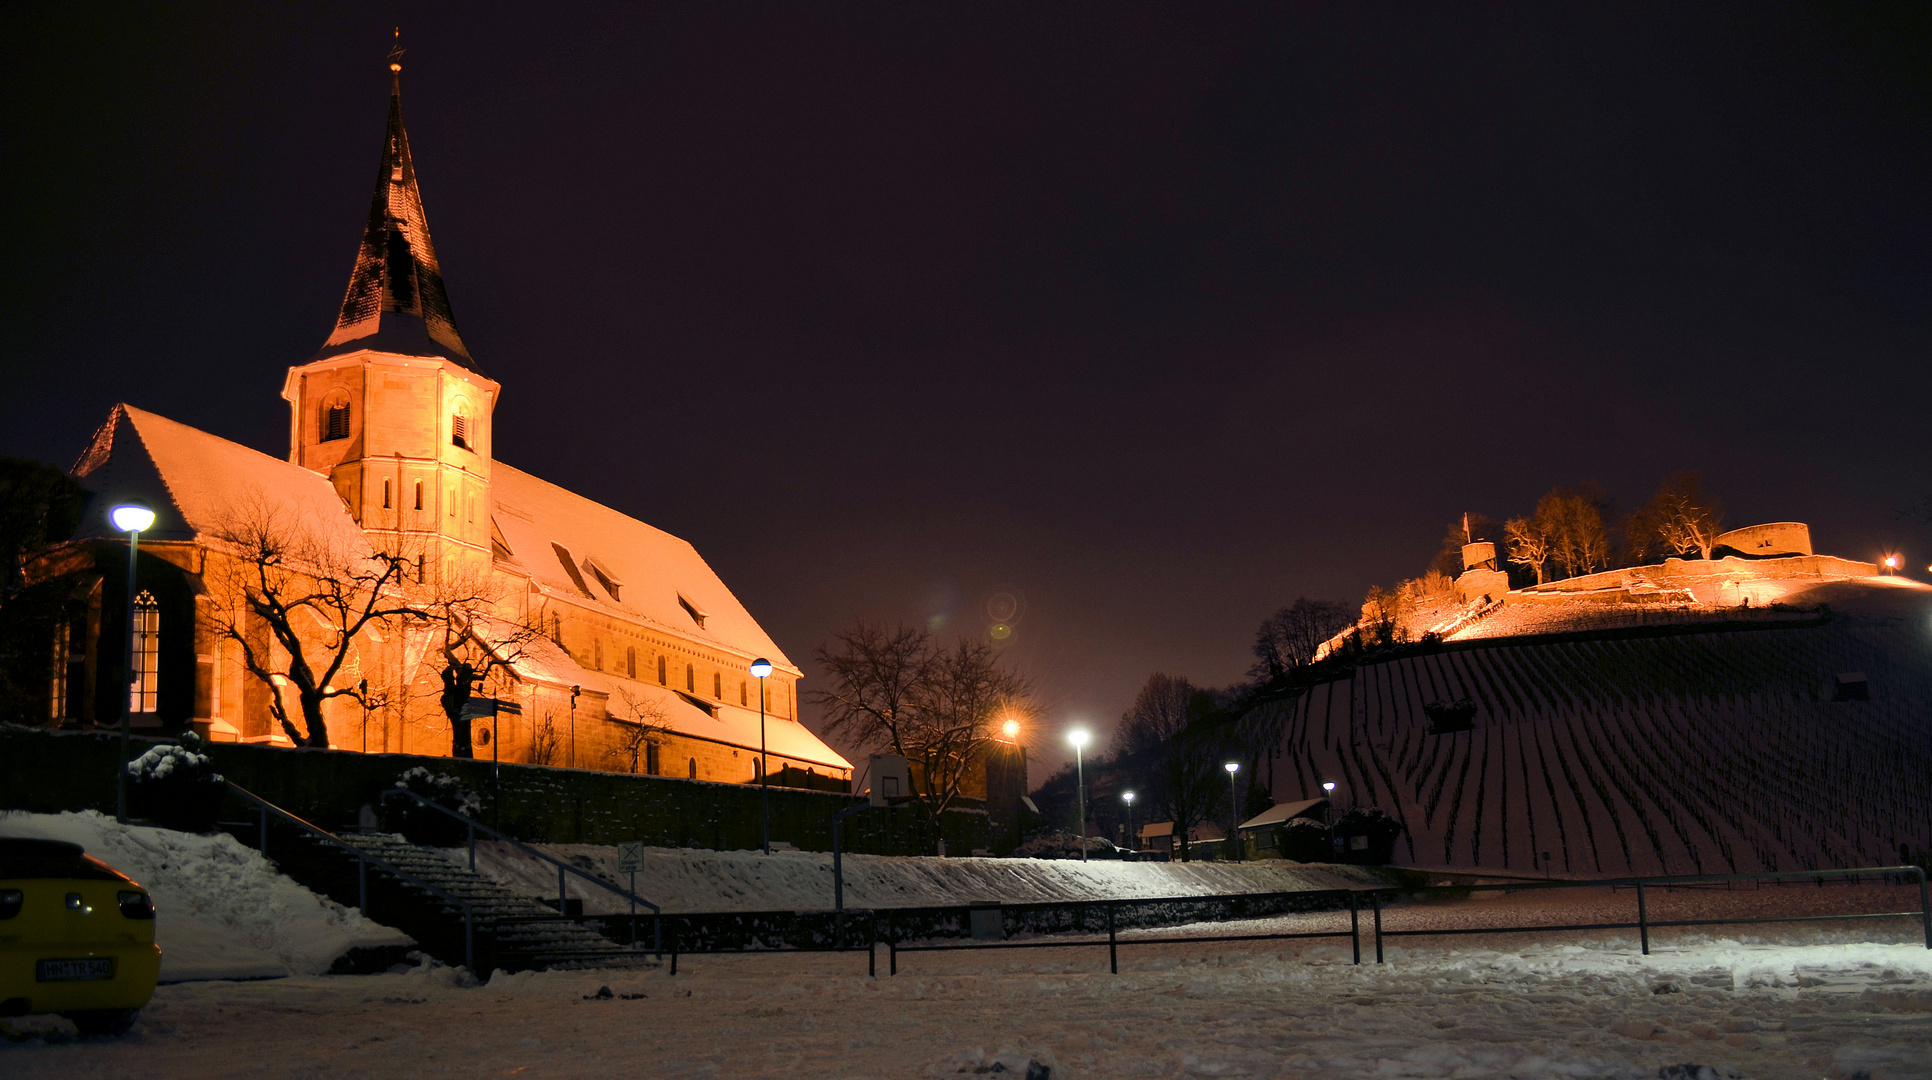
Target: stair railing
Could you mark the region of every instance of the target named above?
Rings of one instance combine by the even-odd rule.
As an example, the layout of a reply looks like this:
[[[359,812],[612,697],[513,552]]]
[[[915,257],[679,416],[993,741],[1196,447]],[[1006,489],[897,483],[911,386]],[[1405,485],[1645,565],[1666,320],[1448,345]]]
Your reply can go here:
[[[464,920],[464,966],[474,971],[474,910],[468,902],[452,896],[418,877],[358,848],[327,831],[273,804],[232,782],[223,780],[229,790],[256,805],[260,816],[258,849],[266,858],[267,852],[268,820],[271,813],[317,837],[356,856],[358,869],[358,909],[366,918],[368,914],[367,897],[367,869],[370,864],[461,909]]]
[[[496,829],[487,826],[404,788],[391,788],[382,793],[385,798],[392,794],[407,796],[421,805],[461,822],[466,827],[469,868],[474,873],[477,835],[479,831],[490,837],[510,845],[528,856],[554,865],[558,871],[558,898],[557,909],[560,917],[567,912],[567,875],[573,875],[600,887],[633,904],[633,921],[635,917],[635,905],[650,909],[654,929],[654,952],[662,954],[662,930],[661,907],[616,884],[535,849]],[[636,941],[635,924],[633,923],[631,938]]]

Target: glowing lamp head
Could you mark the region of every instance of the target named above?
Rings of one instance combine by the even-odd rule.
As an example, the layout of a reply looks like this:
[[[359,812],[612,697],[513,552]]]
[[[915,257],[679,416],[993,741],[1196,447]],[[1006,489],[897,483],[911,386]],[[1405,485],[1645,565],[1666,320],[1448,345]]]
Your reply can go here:
[[[1332,793],[1337,785],[1333,782],[1325,782],[1321,785],[1325,792]]]
[[[1077,728],[1070,731],[1067,735],[1068,742],[1077,749],[1083,749],[1091,740],[1091,734],[1085,728]]]
[[[752,675],[761,679],[768,677],[773,672],[773,666],[767,659],[759,658],[753,661],[748,670]]]
[[[137,533],[145,531],[152,526],[156,516],[153,510],[146,505],[136,502],[131,502],[113,507],[110,515],[112,522],[119,531]]]
[[[1885,560],[1885,564],[1888,568],[1895,569],[1900,565],[1900,558],[1896,555],[1888,555]]]
[[[1002,726],[1002,730],[1004,734],[1008,739],[1012,739],[1016,738],[1020,730],[1020,725],[1018,721],[1013,719],[1007,719]]]
[[[1224,764],[1225,770],[1231,775],[1237,772],[1239,768],[1239,764],[1235,762],[1228,762]]]
[[[1122,793],[1122,800],[1131,806],[1135,798],[1135,792],[1130,790]]]

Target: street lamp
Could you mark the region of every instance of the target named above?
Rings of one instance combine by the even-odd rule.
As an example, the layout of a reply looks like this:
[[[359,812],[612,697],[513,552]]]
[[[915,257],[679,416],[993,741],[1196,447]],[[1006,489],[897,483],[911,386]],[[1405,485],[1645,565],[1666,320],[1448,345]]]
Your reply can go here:
[[[1126,805],[1127,821],[1127,837],[1132,844],[1134,850],[1138,851],[1138,842],[1133,830],[1133,816],[1132,811],[1135,794],[1131,789],[1123,792],[1121,797]]]
[[[1077,802],[1081,856],[1083,862],[1087,861],[1087,848],[1085,832],[1085,801],[1082,750],[1092,737],[1085,728],[1075,728],[1068,733],[1067,738],[1076,751],[1077,791]]]
[[[1018,721],[1014,719],[1007,719],[1002,726],[1002,730],[1007,739],[1010,741],[1016,740],[1020,729],[1020,725]]]
[[[131,501],[111,509],[110,518],[116,529],[128,533],[128,566],[125,610],[126,634],[124,653],[124,667],[127,683],[122,701],[122,715],[119,766],[117,770],[117,822],[126,824],[126,765],[129,755],[131,719],[135,689],[134,649],[137,554],[139,534],[153,526],[155,512],[143,503]]]
[[[760,778],[763,816],[763,853],[768,856],[770,852],[770,816],[768,766],[766,740],[765,681],[772,671],[774,666],[766,659],[761,657],[754,660],[749,668],[750,673],[759,679],[760,693],[760,759],[759,774]]]
[[[1333,800],[1336,786],[1335,782],[1324,782],[1321,786],[1325,792],[1325,796],[1329,799],[1331,811],[1334,807]]]
[[[1235,862],[1241,862],[1241,839],[1239,833],[1239,817],[1240,811],[1236,791],[1235,776],[1239,769],[1238,762],[1227,762],[1223,765],[1229,776],[1232,820],[1231,835],[1234,841]]]

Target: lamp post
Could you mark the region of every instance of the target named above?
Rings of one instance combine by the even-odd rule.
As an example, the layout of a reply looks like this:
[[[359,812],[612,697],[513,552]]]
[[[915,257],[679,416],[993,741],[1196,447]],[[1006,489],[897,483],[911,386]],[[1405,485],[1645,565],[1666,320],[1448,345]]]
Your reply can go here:
[[[155,513],[151,508],[138,502],[129,502],[112,508],[110,516],[115,528],[128,534],[128,565],[125,609],[126,629],[124,648],[124,671],[127,679],[123,697],[119,765],[117,769],[117,822],[126,824],[126,766],[129,754],[131,719],[136,682],[134,667],[134,621],[138,540],[139,534],[154,525]]]
[[[1077,803],[1079,838],[1081,849],[1081,859],[1084,863],[1088,859],[1085,831],[1086,824],[1083,759],[1082,750],[1091,738],[1090,733],[1081,727],[1068,732],[1068,740],[1076,750],[1077,790]]]
[[[761,657],[753,661],[748,671],[759,679],[760,719],[760,760],[759,773],[761,788],[763,827],[763,853],[768,856],[770,852],[770,822],[769,783],[766,738],[765,681],[774,668],[769,660]]]
[[[1335,782],[1325,782],[1321,785],[1330,803],[1330,811],[1333,812],[1335,808],[1334,799],[1334,793],[1336,786]]]
[[[577,701],[582,691],[581,685],[573,685],[571,689],[569,723],[569,766],[575,768],[574,715]]]
[[[1122,792],[1122,799],[1126,806],[1127,828],[1126,836],[1135,851],[1139,851],[1137,840],[1133,830],[1133,804],[1136,794],[1131,790]]]
[[[1236,863],[1241,862],[1242,846],[1239,831],[1240,823],[1239,819],[1240,811],[1236,790],[1235,777],[1240,767],[1237,762],[1226,762],[1224,767],[1228,774],[1230,783],[1231,812],[1232,820],[1231,835],[1234,842],[1234,854]]]

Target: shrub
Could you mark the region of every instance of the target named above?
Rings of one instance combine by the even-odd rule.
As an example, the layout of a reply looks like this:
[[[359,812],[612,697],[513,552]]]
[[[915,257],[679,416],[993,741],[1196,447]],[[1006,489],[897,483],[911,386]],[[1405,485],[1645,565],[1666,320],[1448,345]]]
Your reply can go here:
[[[1393,860],[1395,842],[1405,830],[1401,822],[1384,811],[1373,808],[1359,808],[1348,811],[1337,820],[1333,828],[1333,836],[1340,841],[1339,861],[1361,865],[1385,865]]]
[[[203,752],[204,743],[196,733],[185,734],[178,745],[158,744],[125,765],[129,781],[130,811],[161,826],[185,832],[204,833],[213,829],[226,788],[223,776],[215,771],[212,760]]]
[[[382,809],[386,826],[414,843],[436,846],[456,846],[466,842],[468,831],[461,822],[399,793],[407,791],[429,801],[436,806],[471,819],[480,818],[482,800],[456,777],[443,773],[432,774],[426,767],[418,766],[404,771],[398,777],[394,788],[384,793]]]
[[[1294,818],[1278,828],[1276,835],[1277,847],[1283,858],[1299,862],[1334,862],[1331,830],[1320,821],[1308,818]]]

